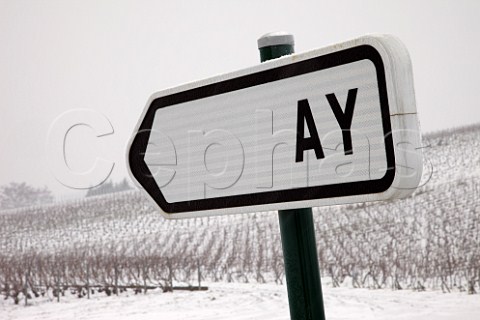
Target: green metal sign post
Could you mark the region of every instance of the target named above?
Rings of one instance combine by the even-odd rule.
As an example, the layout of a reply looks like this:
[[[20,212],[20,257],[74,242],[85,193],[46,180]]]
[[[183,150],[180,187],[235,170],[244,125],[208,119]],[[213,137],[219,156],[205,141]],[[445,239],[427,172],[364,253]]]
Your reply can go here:
[[[291,320],[324,320],[325,318],[322,293],[312,212],[311,207],[302,209],[280,210],[279,217],[288,295]],[[294,40],[292,35],[281,32],[265,34],[258,41],[261,62],[281,57],[282,56],[294,53]]]

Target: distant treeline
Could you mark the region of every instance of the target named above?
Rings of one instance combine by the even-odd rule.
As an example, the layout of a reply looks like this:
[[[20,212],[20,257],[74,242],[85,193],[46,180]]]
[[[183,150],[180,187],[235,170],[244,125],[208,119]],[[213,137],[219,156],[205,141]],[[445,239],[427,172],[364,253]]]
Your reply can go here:
[[[105,182],[98,186],[97,187],[88,189],[87,194],[86,192],[86,197],[96,196],[100,195],[109,194],[117,192],[121,192],[126,191],[132,189],[125,177],[121,182],[117,183],[110,181]]]

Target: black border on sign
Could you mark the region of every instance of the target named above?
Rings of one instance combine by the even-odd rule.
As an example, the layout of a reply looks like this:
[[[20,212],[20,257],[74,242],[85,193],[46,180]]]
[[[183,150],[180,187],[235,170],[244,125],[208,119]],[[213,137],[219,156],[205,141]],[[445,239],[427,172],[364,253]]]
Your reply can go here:
[[[391,129],[390,116],[384,65],[380,54],[375,48],[369,45],[362,45],[283,66],[211,84],[158,98],[152,101],[139,128],[138,132],[132,142],[128,155],[129,165],[133,175],[164,212],[171,214],[187,212],[239,207],[308,200],[379,193],[386,191],[392,184],[395,174],[395,156]],[[144,160],[146,150],[156,110],[178,104],[260,85],[337,66],[367,59],[375,65],[377,77],[386,150],[387,170],[382,179],[283,190],[197,200],[169,203],[164,198]]]

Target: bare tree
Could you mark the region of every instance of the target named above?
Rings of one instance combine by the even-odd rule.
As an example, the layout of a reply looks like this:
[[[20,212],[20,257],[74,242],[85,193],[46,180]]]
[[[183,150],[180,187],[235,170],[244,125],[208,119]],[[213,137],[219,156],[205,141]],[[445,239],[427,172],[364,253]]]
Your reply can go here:
[[[26,184],[25,182],[20,183],[12,182],[8,185],[0,187],[0,209],[11,209],[35,205],[38,205],[53,202],[53,197],[50,190],[46,187],[40,188],[36,188]]]

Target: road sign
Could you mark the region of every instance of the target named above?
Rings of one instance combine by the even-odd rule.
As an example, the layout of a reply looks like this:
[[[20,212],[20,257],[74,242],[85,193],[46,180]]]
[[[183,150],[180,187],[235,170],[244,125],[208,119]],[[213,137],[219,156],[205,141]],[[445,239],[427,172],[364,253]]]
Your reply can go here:
[[[391,36],[366,36],[357,39],[325,48],[279,58],[250,68],[169,89],[153,94],[144,110],[130,143],[127,157],[129,170],[133,178],[148,194],[166,216],[175,218],[219,214],[287,209],[391,199],[409,196],[419,184],[422,170],[422,158],[410,60],[407,50],[400,41]]]

